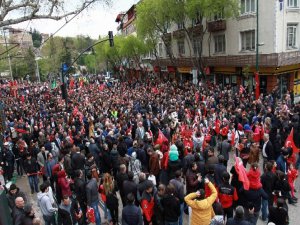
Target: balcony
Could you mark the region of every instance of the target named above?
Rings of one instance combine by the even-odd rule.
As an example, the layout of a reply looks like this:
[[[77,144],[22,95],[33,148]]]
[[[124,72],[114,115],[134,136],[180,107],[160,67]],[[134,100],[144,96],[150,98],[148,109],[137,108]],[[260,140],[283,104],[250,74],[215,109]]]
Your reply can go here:
[[[198,24],[194,26],[188,28],[188,33],[192,35],[194,37],[198,37],[202,34],[203,30],[203,26],[200,24]]]
[[[216,20],[218,21],[214,21],[208,22],[207,27],[208,25],[208,31],[211,32],[217,32],[226,30],[226,20]]]
[[[173,32],[173,38],[177,39],[181,39],[185,38],[185,30],[183,29],[179,29],[181,30],[177,30]]]
[[[172,34],[170,33],[165,33],[162,37],[163,41],[167,43],[170,43],[172,38]]]

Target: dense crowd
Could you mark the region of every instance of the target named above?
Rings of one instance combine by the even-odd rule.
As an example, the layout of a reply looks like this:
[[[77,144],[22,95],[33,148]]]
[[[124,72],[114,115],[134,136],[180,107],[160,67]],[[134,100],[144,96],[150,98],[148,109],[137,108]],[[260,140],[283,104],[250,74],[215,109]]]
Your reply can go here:
[[[297,204],[295,184],[300,164],[299,151],[300,143],[300,105],[295,105],[291,94],[287,93],[279,97],[277,88],[256,100],[254,94],[249,92],[243,87],[222,86],[204,82],[194,86],[189,82],[166,81],[156,78],[142,81],[134,80],[106,85],[98,78],[92,78],[84,83],[73,81],[69,83],[67,106],[62,98],[60,88],[51,89],[48,83],[20,85],[16,96],[8,89],[2,89],[1,94],[6,116],[3,148],[0,154],[0,161],[5,181],[12,180],[15,167],[18,175],[27,177],[33,198],[36,199],[46,225],[86,224],[92,222],[101,225],[101,216],[111,224],[136,225],[185,225],[184,213],[188,215],[188,223],[192,225],[256,225],[261,211],[261,219],[271,224],[284,225],[289,223],[288,204]],[[6,192],[13,219],[15,225],[41,224],[28,200],[28,195],[13,183]],[[100,215],[99,207],[103,209],[104,215]]]

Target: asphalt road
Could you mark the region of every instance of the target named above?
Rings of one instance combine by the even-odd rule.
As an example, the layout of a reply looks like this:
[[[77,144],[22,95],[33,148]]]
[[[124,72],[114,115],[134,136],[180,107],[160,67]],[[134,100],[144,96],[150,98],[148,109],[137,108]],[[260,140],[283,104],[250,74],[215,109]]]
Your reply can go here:
[[[30,192],[28,181],[26,177],[20,177],[17,181],[16,185],[22,189],[27,195],[30,202],[33,204],[36,214],[37,217],[42,218],[40,210],[38,206],[37,205],[37,197],[36,193],[32,195]],[[300,214],[299,207],[300,203],[299,203],[295,205],[288,205],[289,209],[290,225],[299,225],[300,223]],[[296,197],[300,199],[300,194],[299,196],[300,190],[300,186],[299,177],[296,182],[296,191],[297,189]],[[106,224],[106,220],[104,218],[104,213],[102,209],[100,209],[101,211],[100,212],[102,220],[101,220],[103,224]],[[234,162],[233,161],[233,157],[232,155],[231,159],[228,164],[228,169],[230,169]],[[121,217],[122,208],[122,204],[120,200],[119,203],[120,207],[119,212],[119,221]],[[188,225],[188,216],[184,214],[184,225]],[[258,219],[257,225],[265,225],[268,223],[261,221],[263,220]],[[41,184],[42,180],[42,179],[38,180]],[[262,162],[260,162],[260,166],[262,167]]]

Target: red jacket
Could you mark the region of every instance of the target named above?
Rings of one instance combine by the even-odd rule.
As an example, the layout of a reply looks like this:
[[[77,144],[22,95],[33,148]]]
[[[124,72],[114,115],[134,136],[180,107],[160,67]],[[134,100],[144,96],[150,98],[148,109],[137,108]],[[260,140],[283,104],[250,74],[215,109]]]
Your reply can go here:
[[[142,212],[143,210],[143,215],[146,219],[149,222],[153,221],[152,220],[154,209],[154,197],[151,195],[145,192],[144,192],[142,196],[141,204]]]
[[[228,184],[222,184],[218,189],[218,196],[221,204],[223,208],[228,208],[232,206],[234,201],[237,201],[238,199],[238,197],[236,189],[232,186]]]
[[[63,170],[59,172],[58,173],[58,185],[61,189],[62,196],[71,196],[72,194],[70,187],[70,183],[68,179],[66,178],[66,174],[64,170]]]

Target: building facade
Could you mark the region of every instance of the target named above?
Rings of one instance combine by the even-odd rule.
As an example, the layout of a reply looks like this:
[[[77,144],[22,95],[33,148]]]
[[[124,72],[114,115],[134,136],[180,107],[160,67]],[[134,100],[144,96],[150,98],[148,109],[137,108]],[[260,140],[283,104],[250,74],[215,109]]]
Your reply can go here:
[[[206,30],[202,44],[202,53],[204,69],[208,79],[219,84],[237,86],[241,84],[252,88],[254,85],[253,74],[256,70],[256,48],[259,47],[259,55],[258,59],[260,83],[260,88],[262,93],[270,92],[276,88],[281,95],[287,91],[294,91],[295,95],[299,96],[300,92],[299,86],[300,74],[300,0],[258,0],[258,35],[259,40],[256,44],[257,26],[257,14],[256,0],[240,0],[240,14],[237,18],[223,19],[221,14],[212,19],[201,24],[189,21],[183,21],[188,29],[197,29],[201,32]],[[195,63],[197,52],[201,43],[197,36],[197,32],[191,43],[191,39],[187,38],[187,34],[182,28],[182,24],[172,24],[167,35],[171,42],[172,52],[176,60],[176,64],[168,58],[163,41],[159,42],[157,46],[160,58],[153,62],[156,69],[166,70],[171,73],[177,70],[180,74],[180,79],[193,79],[193,72],[198,69]]]

